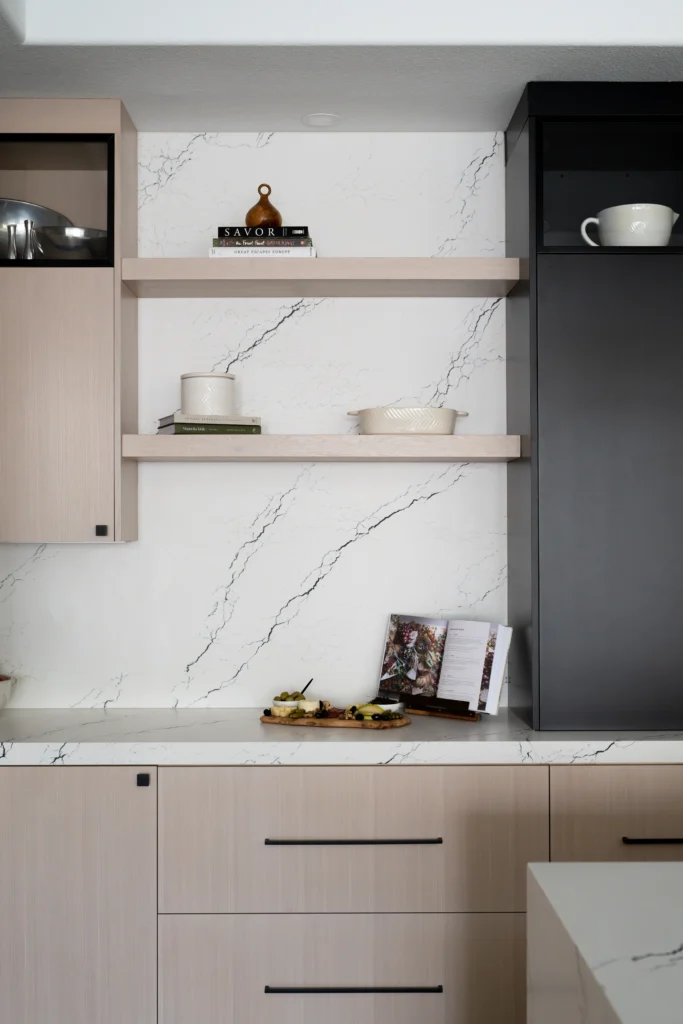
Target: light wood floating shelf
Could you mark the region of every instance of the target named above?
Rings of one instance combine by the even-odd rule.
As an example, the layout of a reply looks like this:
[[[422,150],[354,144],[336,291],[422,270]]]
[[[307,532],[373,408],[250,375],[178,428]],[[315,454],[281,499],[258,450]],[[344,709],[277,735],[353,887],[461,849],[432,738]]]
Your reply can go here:
[[[520,457],[521,439],[516,435],[407,436],[403,435],[193,435],[123,435],[122,457],[142,461],[315,462],[442,462],[481,461],[504,462]]]
[[[224,258],[123,258],[122,263],[122,278],[137,296],[146,298],[220,297],[504,297],[520,279],[520,260],[512,258],[312,258],[308,259]]]

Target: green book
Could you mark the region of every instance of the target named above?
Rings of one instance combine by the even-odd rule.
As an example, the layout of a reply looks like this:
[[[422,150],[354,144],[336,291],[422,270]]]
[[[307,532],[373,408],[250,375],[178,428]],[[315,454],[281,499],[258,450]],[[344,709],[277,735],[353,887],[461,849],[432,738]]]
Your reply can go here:
[[[201,423],[197,424],[175,423],[158,429],[157,434],[210,434],[257,435],[261,434],[261,425]]]

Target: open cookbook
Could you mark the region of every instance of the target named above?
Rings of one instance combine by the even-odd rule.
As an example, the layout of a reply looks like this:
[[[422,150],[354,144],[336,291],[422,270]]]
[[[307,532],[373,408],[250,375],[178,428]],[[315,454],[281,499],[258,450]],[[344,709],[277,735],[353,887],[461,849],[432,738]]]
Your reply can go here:
[[[512,633],[511,627],[492,623],[457,619],[447,620],[392,614],[389,621],[379,683],[379,695],[389,699],[399,697],[409,707],[426,710],[454,710],[466,705],[470,712],[497,713]]]

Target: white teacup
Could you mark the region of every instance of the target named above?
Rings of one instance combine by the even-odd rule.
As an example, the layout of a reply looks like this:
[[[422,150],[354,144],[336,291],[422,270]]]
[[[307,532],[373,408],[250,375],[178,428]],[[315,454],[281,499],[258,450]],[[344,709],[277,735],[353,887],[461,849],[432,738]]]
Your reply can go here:
[[[581,235],[590,246],[668,246],[672,228],[680,216],[669,207],[656,204],[631,204],[612,207],[600,211],[597,217],[586,218],[581,225]],[[592,240],[586,230],[589,224],[595,224],[598,228],[599,243]]]

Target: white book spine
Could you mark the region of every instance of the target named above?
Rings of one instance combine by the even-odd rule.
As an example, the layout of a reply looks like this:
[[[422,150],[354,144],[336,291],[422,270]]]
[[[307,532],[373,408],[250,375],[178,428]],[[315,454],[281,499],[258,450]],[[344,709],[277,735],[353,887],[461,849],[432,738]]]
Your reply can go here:
[[[311,258],[317,255],[316,249],[312,247],[255,248],[245,247],[230,248],[226,247],[212,247],[209,252],[209,257],[220,258],[227,258],[231,257],[242,258]]]

